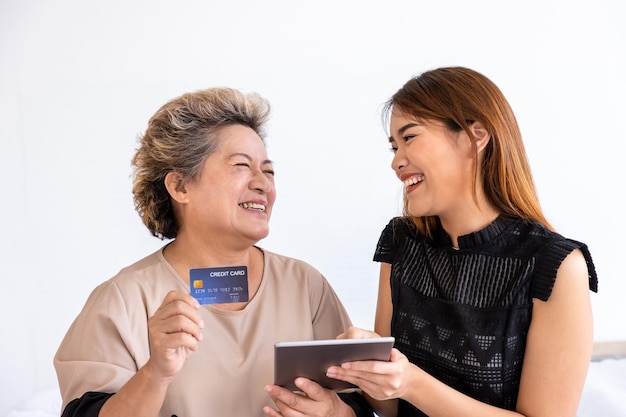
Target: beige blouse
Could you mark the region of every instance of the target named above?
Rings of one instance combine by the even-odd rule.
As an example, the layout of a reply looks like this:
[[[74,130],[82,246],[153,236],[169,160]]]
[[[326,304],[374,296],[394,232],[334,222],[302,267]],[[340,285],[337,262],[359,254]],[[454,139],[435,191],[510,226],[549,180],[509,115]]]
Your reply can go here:
[[[258,292],[242,311],[222,311],[209,306],[201,307],[204,323],[204,337],[197,351],[191,354],[183,368],[171,383],[159,416],[167,417],[220,416],[263,416],[262,407],[272,403],[263,388],[265,384],[273,383],[274,343],[280,341],[322,339],[333,339],[351,325],[350,319],[334,291],[319,271],[303,261],[264,251],[264,273]],[[147,322],[170,290],[189,291],[189,287],[164,258],[161,249],[121,271],[115,276],[97,287],[89,297],[84,307],[67,332],[54,358],[64,409],[68,402],[90,391],[114,393],[149,359]]]

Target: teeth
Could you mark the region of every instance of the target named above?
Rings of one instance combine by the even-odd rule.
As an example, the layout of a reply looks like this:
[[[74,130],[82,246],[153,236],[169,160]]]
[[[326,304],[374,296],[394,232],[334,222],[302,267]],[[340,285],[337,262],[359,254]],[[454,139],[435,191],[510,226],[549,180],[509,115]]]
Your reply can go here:
[[[243,203],[239,204],[239,206],[245,209],[252,209],[256,210],[265,211],[266,207],[264,205],[256,203]]]
[[[424,176],[422,175],[416,175],[418,176],[413,176],[404,181],[404,186],[407,187],[418,183],[424,180]]]

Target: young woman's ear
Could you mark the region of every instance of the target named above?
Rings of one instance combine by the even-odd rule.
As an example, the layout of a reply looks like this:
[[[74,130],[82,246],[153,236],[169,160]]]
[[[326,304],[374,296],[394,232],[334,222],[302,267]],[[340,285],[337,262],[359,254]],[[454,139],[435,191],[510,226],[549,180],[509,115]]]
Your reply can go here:
[[[174,201],[181,203],[187,201],[187,193],[184,182],[181,175],[178,172],[171,171],[166,174],[166,176],[164,180],[164,184],[169,194]]]
[[[477,152],[480,153],[485,149],[491,138],[490,134],[488,132],[484,126],[480,121],[474,121],[469,127],[473,134],[476,140],[476,144]]]

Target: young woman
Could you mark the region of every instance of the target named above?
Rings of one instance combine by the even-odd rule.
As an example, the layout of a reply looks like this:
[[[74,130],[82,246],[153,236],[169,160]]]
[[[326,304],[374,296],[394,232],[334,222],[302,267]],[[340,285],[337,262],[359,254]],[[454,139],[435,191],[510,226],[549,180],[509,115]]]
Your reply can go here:
[[[389,140],[393,151],[392,168],[405,188],[405,216],[392,219],[381,234],[374,259],[382,264],[374,333],[352,327],[343,337],[395,336],[396,342],[390,362],[354,362],[330,368],[327,375],[357,384],[366,394],[380,416],[482,416],[575,416],[592,351],[592,315],[589,290],[597,291],[597,275],[586,245],[556,233],[542,214],[518,125],[508,102],[495,84],[478,72],[460,67],[434,69],[408,81],[387,103],[384,114],[390,130]]]

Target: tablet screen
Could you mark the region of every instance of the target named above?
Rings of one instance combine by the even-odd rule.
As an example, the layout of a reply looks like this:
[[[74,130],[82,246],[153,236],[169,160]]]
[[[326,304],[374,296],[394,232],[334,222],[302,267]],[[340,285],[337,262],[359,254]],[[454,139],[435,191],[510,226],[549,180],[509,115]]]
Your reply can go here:
[[[344,362],[366,360],[377,360],[388,361],[390,356],[394,341],[394,337],[379,337],[381,338],[316,340],[311,341],[281,342],[275,344],[275,384],[295,391],[299,390],[294,384],[294,379],[300,376],[310,379],[329,389],[340,390],[348,388],[355,388],[353,384],[326,377],[326,371],[330,366],[339,365]]]

